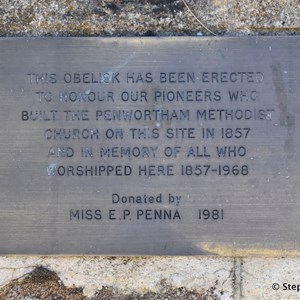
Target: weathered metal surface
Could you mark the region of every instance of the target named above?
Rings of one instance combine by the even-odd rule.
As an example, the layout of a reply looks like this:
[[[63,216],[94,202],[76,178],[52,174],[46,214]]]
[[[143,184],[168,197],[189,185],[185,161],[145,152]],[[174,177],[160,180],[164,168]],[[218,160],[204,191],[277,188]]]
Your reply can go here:
[[[300,215],[299,204],[300,188],[299,61],[300,37],[213,38],[182,37],[178,38],[114,38],[10,39],[0,39],[0,191],[0,253],[16,254],[205,254],[214,248],[298,251],[300,247]]]

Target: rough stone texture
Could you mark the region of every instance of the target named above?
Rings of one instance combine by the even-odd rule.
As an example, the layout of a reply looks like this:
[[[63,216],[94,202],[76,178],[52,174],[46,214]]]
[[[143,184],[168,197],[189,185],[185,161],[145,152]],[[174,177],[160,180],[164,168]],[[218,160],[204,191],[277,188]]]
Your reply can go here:
[[[233,299],[235,292],[233,288],[236,279],[234,259],[221,259],[189,257],[138,257],[134,258],[124,257],[2,257],[0,261],[0,285],[2,289],[0,293],[0,299],[22,299],[27,296],[35,297],[48,300],[49,290],[63,294],[66,298],[75,291],[80,300],[84,295],[91,298],[104,299],[103,294],[108,294],[106,299],[111,299],[112,295],[118,299]],[[70,292],[63,286],[73,287]],[[11,281],[18,278],[18,281]],[[74,291],[74,286],[78,287]]]
[[[79,300],[83,299],[90,300],[110,299],[108,300],[127,299],[152,300],[181,299],[196,300],[265,299],[281,300],[286,299],[299,299],[299,291],[293,290],[293,285],[300,285],[299,259],[247,258],[168,257],[39,257],[27,257],[15,256],[13,257],[2,257],[0,261],[0,299],[5,300],[70,299]],[[275,282],[279,285],[279,290],[273,290],[272,286]],[[284,283],[290,284],[290,290],[284,290]]]
[[[245,259],[242,264],[241,271],[242,280],[241,293],[243,299],[300,299],[300,278],[299,259]],[[290,284],[291,289],[284,290],[284,283]],[[279,290],[273,290],[272,284],[278,284]],[[299,285],[298,291],[292,289],[292,285]]]
[[[161,35],[210,34],[199,23],[191,12],[206,26],[217,34],[228,34],[233,35],[270,33],[274,34],[299,33],[300,23],[300,9],[299,0],[200,0],[185,0],[191,11],[188,10],[183,0],[135,0],[131,1],[125,0],[106,0],[102,1],[98,0],[0,0],[0,35],[17,35],[36,36],[45,35],[84,35],[88,36],[99,35]]]
[[[16,256],[0,258],[0,299],[21,299],[25,300],[54,299],[164,299],[299,299],[300,293],[292,289],[287,291],[283,289],[283,283],[300,284],[299,259],[269,258],[265,259],[251,258],[163,257],[54,257]],[[132,0],[103,0],[0,0],[0,36],[78,36],[113,35],[117,36],[148,35],[206,35],[210,33],[201,26],[198,20],[218,35],[280,34],[300,34],[300,0],[186,0],[189,10],[183,0]],[[279,290],[272,290],[272,283],[279,283]]]

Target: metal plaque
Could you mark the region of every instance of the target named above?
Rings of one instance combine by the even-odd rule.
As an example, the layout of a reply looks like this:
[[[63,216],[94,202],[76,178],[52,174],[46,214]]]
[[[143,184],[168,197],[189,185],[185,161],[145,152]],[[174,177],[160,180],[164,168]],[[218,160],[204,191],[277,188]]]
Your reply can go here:
[[[33,39],[3,38],[0,42],[0,254],[55,254],[160,255],[221,253],[225,249],[257,251],[300,251],[300,36],[288,37],[240,37],[100,38],[69,38]]]

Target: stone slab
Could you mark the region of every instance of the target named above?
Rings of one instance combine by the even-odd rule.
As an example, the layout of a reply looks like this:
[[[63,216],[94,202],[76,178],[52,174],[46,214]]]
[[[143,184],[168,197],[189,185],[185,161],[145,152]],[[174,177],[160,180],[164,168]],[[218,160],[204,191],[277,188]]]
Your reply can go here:
[[[233,259],[229,258],[195,257],[97,257],[90,256],[80,257],[69,257],[11,256],[7,257],[3,256],[0,259],[0,286],[2,287],[19,278],[26,278],[34,269],[35,264],[43,267],[55,272],[65,287],[83,287],[84,295],[93,298],[96,292],[106,288],[110,288],[118,294],[122,295],[115,299],[123,299],[132,295],[138,295],[145,298],[145,294],[150,293],[164,294],[170,287],[174,290],[179,289],[184,290],[191,294],[196,293],[214,299],[228,300],[235,299],[231,297],[237,294],[231,280],[235,277]],[[180,299],[180,294],[175,295],[176,299]],[[40,282],[42,288],[44,282]],[[189,299],[193,299],[191,295]]]

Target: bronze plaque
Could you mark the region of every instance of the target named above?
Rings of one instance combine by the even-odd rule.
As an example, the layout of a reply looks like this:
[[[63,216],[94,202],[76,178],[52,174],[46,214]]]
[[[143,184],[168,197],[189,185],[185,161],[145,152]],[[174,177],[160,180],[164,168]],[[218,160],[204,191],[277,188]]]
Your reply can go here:
[[[215,249],[251,250],[300,251],[300,75],[300,36],[286,37],[201,38],[196,37],[144,38],[66,38],[34,39],[4,38],[0,40],[0,143],[0,188],[1,192],[0,219],[0,253],[5,254],[72,254],[141,255],[210,254]]]

